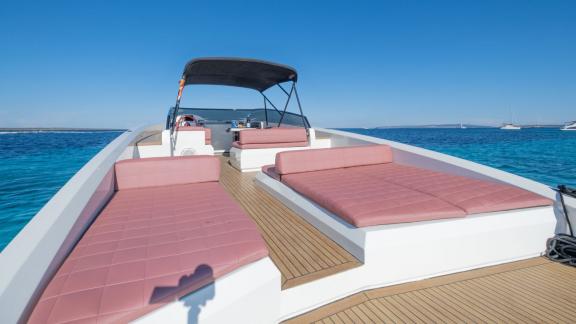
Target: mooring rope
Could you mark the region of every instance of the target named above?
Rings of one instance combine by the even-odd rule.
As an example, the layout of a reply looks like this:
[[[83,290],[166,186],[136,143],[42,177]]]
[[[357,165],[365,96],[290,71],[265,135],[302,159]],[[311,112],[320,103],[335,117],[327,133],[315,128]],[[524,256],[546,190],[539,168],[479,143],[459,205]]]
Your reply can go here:
[[[576,197],[576,190],[567,187],[563,185],[559,185],[557,190],[559,193],[560,199],[565,217],[569,234],[558,234],[547,240],[546,257],[553,261],[567,264],[572,266],[576,266],[576,237],[572,234],[574,234],[564,199],[564,194],[572,197]]]

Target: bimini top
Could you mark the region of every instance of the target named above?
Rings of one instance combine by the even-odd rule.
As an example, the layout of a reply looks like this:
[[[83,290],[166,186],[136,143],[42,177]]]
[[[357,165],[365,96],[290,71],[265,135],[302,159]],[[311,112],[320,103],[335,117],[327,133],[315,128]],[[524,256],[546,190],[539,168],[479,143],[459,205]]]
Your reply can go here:
[[[297,73],[295,69],[288,66],[260,60],[240,58],[199,58],[189,61],[186,65],[183,74],[185,85],[193,84],[224,85],[242,87],[254,89],[261,92],[279,83],[290,81],[297,82]]]

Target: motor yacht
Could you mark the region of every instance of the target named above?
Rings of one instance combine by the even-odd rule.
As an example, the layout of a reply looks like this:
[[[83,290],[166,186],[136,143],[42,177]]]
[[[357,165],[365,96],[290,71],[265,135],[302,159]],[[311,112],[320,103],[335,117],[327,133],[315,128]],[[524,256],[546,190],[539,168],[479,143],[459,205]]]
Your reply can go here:
[[[297,88],[298,74],[293,67],[259,60],[235,58],[200,58],[187,62],[180,80],[176,102],[161,124],[144,126],[123,133],[89,161],[33,218],[0,255],[0,323],[184,323],[421,322],[573,321],[576,310],[576,274],[574,269],[541,258],[547,239],[566,230],[556,192],[545,185],[473,162],[397,142],[337,130],[314,127],[305,116]],[[252,109],[185,108],[180,105],[185,88],[197,85],[223,85],[252,89],[261,94],[263,107]],[[283,103],[274,102],[267,92],[273,87],[286,96]],[[576,208],[576,199],[565,198],[568,211]]]
[[[521,130],[521,127],[511,123],[504,123],[500,128],[500,129],[505,130]]]
[[[561,130],[570,131],[576,130],[576,121],[571,121],[573,122],[568,123],[562,128],[561,129]]]

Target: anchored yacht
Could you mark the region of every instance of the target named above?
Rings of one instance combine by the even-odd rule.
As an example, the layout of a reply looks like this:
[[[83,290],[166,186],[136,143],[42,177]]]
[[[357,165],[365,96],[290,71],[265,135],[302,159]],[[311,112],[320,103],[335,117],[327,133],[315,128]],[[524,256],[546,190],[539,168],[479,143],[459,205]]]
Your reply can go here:
[[[576,130],[576,121],[571,121],[573,122],[568,123],[562,128],[560,129],[563,130],[568,131],[572,130]]]
[[[520,130],[521,128],[521,127],[511,123],[504,123],[500,128],[500,129],[505,130]]]
[[[556,200],[556,192],[543,184],[472,162],[409,145],[343,131],[313,127],[304,114],[297,88],[298,74],[293,67],[259,60],[232,58],[200,58],[186,64],[179,85],[176,103],[168,112],[165,123],[128,130],[97,154],[53,197],[0,254],[0,323],[227,323],[431,321],[573,321],[574,315],[575,270],[541,258],[547,238],[565,230]],[[186,86],[221,85],[253,89],[262,95],[262,107],[251,109],[186,108],[179,105]],[[283,103],[274,102],[267,92],[274,87],[287,98]],[[566,204],[571,211],[576,203],[567,197]]]

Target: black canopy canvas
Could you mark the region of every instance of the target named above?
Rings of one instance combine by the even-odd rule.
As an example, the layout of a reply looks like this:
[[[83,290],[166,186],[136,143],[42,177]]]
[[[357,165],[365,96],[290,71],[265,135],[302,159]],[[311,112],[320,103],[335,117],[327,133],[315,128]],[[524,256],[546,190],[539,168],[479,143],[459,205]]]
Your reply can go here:
[[[295,69],[288,66],[260,60],[237,58],[199,58],[189,61],[186,65],[183,74],[185,85],[194,84],[219,85],[224,85],[250,88],[261,92],[277,84],[289,81],[297,82],[297,73]]]
[[[249,88],[259,91],[264,99],[264,112],[265,126],[269,127],[268,104],[280,115],[277,126],[281,125],[287,113],[288,106],[293,95],[295,96],[303,126],[308,129],[309,125],[303,113],[296,86],[297,78],[297,73],[295,69],[288,66],[256,59],[212,57],[214,58],[199,58],[189,61],[186,65],[180,82],[176,103],[167,119],[167,125],[173,134],[176,117],[180,108],[180,103],[184,87],[191,84],[206,85],[222,85]],[[276,107],[263,91],[276,85],[286,94],[287,98],[282,111]],[[280,83],[292,81],[289,90],[285,89]]]

